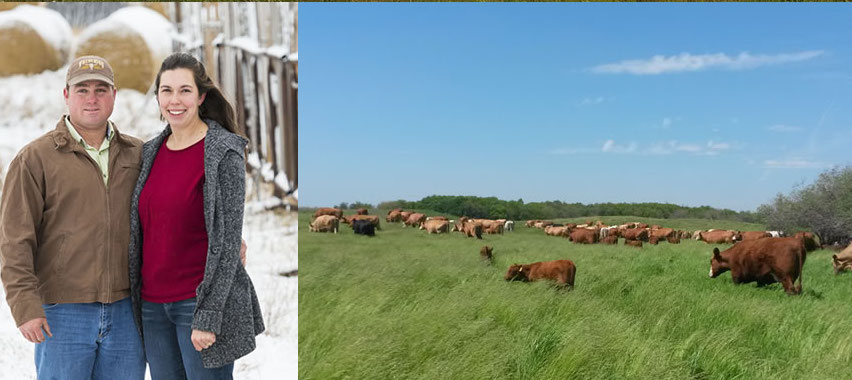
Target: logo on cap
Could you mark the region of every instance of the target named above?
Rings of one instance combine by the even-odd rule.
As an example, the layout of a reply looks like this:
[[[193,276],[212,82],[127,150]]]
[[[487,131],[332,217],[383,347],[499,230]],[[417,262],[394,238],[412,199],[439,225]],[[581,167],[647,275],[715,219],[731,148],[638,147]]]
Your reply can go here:
[[[89,70],[104,70],[104,63],[102,60],[91,58],[86,59],[79,60],[78,69],[83,69],[87,65]]]

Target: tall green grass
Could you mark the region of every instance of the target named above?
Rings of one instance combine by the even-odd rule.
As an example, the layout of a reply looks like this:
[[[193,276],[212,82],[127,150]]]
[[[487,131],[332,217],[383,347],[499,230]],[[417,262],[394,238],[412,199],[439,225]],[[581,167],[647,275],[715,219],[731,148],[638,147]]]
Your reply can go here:
[[[767,378],[818,379],[851,378],[852,335],[847,327],[852,318],[852,276],[833,276],[829,251],[811,252],[804,268],[803,296],[787,296],[777,283],[760,289],[753,284],[734,286],[728,273],[714,280],[707,277],[712,246],[691,240],[675,245],[664,243],[639,249],[624,246],[578,245],[520,225],[503,236],[485,235],[482,241],[458,235],[427,235],[425,231],[384,223],[374,239],[353,234],[345,224],[338,235],[308,232],[309,213],[300,214],[299,349],[299,378],[314,379],[458,378],[463,379],[763,379]],[[578,266],[575,289],[563,291],[545,282],[521,283],[502,280],[509,264],[568,258]],[[638,220],[680,229],[721,228],[757,230],[763,227],[734,222],[694,220],[652,220],[626,217],[602,218],[607,224]],[[495,262],[489,266],[478,258],[479,247],[486,244],[494,246]]]

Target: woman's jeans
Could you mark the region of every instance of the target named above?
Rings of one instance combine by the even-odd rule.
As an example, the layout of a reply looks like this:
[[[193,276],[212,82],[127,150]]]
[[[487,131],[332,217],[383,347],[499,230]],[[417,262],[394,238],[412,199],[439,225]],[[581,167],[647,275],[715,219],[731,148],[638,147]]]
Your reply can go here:
[[[53,337],[46,337],[45,341],[35,345],[35,360],[38,379],[130,379],[143,380],[145,375],[145,358],[141,340],[134,319],[129,297],[113,303],[80,303],[46,304],[42,305]]]
[[[196,297],[186,300],[168,303],[153,303],[142,300],[142,318],[144,341],[144,346],[152,379],[157,380],[186,379],[219,379],[228,380],[232,379],[234,363],[218,368],[203,368],[200,351],[196,351],[191,341],[191,328],[196,302]]]

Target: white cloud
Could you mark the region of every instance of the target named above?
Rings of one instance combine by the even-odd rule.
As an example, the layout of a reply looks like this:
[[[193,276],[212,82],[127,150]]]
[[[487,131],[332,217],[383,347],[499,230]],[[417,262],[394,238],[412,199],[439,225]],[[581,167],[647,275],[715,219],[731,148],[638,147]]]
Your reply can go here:
[[[764,160],[764,168],[787,169],[818,168],[826,168],[830,166],[825,163],[821,162],[811,161],[804,159],[796,157],[796,158],[772,160]]]
[[[664,128],[668,128],[670,125],[671,127],[672,122],[671,118],[667,117],[664,117],[662,121],[662,127]]]
[[[599,97],[588,98],[584,98],[580,103],[580,105],[584,106],[591,105],[595,105],[600,104],[606,101],[608,99],[602,96],[597,96]]]
[[[637,150],[638,146],[635,142],[631,142],[627,145],[617,145],[614,140],[610,139],[605,141],[601,149],[602,152],[610,153],[614,153],[625,154],[633,153]]]
[[[747,52],[743,52],[735,56],[729,56],[723,53],[696,55],[688,53],[682,53],[676,56],[668,56],[656,55],[646,60],[626,60],[615,63],[604,64],[593,67],[591,71],[595,73],[614,74],[624,73],[638,75],[653,75],[674,72],[698,71],[716,67],[733,70],[740,70],[751,69],[762,66],[810,60],[825,53],[820,50],[786,53],[772,55],[753,55]]]
[[[793,126],[780,124],[776,124],[765,128],[767,129],[767,130],[775,132],[797,132],[802,130],[802,128],[797,126]]]

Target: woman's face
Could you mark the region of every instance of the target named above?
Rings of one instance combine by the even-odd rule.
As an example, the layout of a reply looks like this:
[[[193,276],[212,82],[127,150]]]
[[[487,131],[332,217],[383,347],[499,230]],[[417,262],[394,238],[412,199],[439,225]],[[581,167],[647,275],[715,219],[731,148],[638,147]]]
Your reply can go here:
[[[199,120],[199,107],[203,102],[206,95],[199,95],[192,73],[189,69],[183,68],[178,69],[163,71],[160,77],[160,83],[157,93],[157,98],[159,105],[161,114],[172,128],[183,128],[191,125]]]

